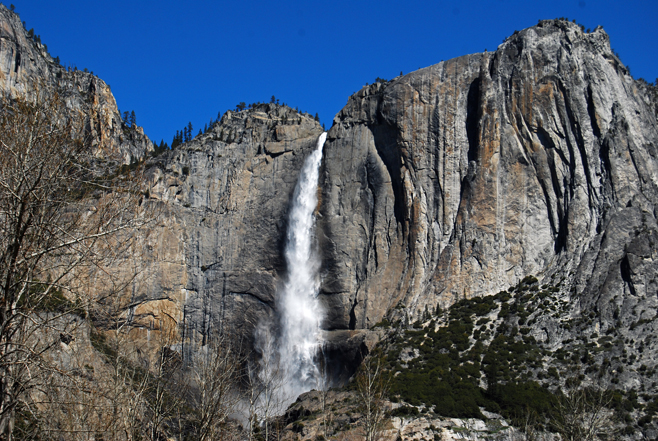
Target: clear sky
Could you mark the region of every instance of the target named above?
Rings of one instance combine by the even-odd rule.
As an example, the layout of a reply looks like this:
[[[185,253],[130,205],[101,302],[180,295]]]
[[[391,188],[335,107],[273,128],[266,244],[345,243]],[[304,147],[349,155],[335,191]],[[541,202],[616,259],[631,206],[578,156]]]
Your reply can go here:
[[[611,44],[634,75],[652,81],[658,77],[658,0],[546,0],[418,1],[414,0],[344,1],[265,1],[243,0],[222,1],[124,0],[10,0],[28,28],[34,28],[53,56],[59,56],[62,64],[91,70],[110,85],[121,111],[135,110],[138,123],[153,140],[171,142],[174,133],[192,121],[195,134],[212,118],[241,102],[269,101],[272,95],[291,106],[319,117],[330,128],[334,115],[346,104],[348,96],[379,77],[386,79],[465,54],[493,50],[513,32],[536,24],[538,20],[565,17],[589,28],[602,25],[611,38]]]

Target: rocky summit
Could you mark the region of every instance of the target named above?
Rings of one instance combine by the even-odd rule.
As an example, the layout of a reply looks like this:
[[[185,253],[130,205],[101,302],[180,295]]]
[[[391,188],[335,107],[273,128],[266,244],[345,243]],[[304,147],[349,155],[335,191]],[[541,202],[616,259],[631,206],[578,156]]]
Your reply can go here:
[[[322,323],[327,356],[336,381],[345,384],[365,355],[380,343],[404,362],[387,366],[399,375],[421,356],[423,342],[394,338],[412,327],[426,336],[451,327],[458,308],[475,308],[461,315],[479,324],[464,327],[466,342],[458,357],[470,351],[488,328],[488,349],[498,335],[533,346],[542,362],[524,377],[528,382],[558,363],[560,350],[574,354],[589,346],[588,363],[568,367],[586,385],[600,385],[636,395],[636,411],[628,413],[631,422],[652,414],[638,411],[655,399],[658,351],[658,268],[653,256],[658,254],[658,103],[654,86],[634,79],[610,47],[609,37],[601,27],[588,33],[566,20],[547,20],[510,36],[495,51],[462,56],[386,81],[368,85],[350,97],[328,131],[320,172],[316,230],[321,260],[319,297],[326,314]],[[99,158],[111,160],[106,167],[136,163],[144,170],[142,188],[145,202],[158,209],[159,217],[140,238],[131,258],[138,272],[121,305],[134,341],[151,346],[162,329],[175,329],[175,346],[185,358],[200,350],[214,329],[229,329],[251,342],[256,325],[275,313],[277,292],[286,270],[283,255],[287,216],[299,171],[323,129],[315,119],[282,104],[259,104],[242,111],[229,111],[206,132],[172,150],[159,154],[139,127],[126,128],[108,85],[92,74],[60,67],[40,44],[29,39],[16,15],[0,6],[0,85],[11,96],[25,95],[45,85],[56,86],[73,109],[84,114],[87,139]],[[486,350],[472,375],[474,386],[487,390]],[[548,389],[565,384],[565,375],[545,378]],[[397,385],[398,397],[410,404],[416,396]],[[494,416],[483,403],[473,417]],[[477,299],[488,299],[485,313],[477,313]],[[398,434],[409,424],[398,410]],[[308,437],[319,434],[295,427],[292,433]],[[644,434],[658,435],[649,423]],[[415,424],[427,433],[430,424]]]
[[[86,70],[80,71],[76,68],[65,68],[49,54],[45,45],[28,34],[19,16],[0,4],[0,82],[3,92],[12,96],[33,96],[39,91],[57,90],[66,101],[69,111],[79,113],[84,120],[84,136],[97,157],[113,160],[128,164],[132,161],[143,159],[148,152],[153,150],[153,146],[141,127],[136,126],[131,130],[127,130],[109,86],[102,80]]]
[[[507,38],[497,51],[465,56],[444,62],[392,80],[366,87],[350,98],[346,107],[337,115],[328,136],[321,187],[323,193],[320,226],[326,272],[322,290],[335,312],[331,327],[369,328],[401,301],[414,318],[427,306],[447,306],[459,299],[495,293],[516,283],[530,273],[543,279],[571,274],[575,298],[583,309],[601,308],[602,312],[651,295],[652,289],[634,276],[652,274],[651,263],[632,251],[636,235],[652,234],[656,179],[656,114],[647,94],[610,50],[608,35],[600,28],[586,35],[575,23],[546,21]]]

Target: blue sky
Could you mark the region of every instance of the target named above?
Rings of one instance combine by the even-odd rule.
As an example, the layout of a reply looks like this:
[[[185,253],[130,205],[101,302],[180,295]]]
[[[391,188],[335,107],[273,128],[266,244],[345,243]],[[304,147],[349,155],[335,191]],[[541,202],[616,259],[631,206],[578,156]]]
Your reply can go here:
[[[634,75],[652,81],[658,77],[658,0],[636,1],[555,0],[538,2],[526,0],[441,1],[390,0],[370,1],[265,1],[243,0],[224,1],[120,0],[12,0],[16,11],[29,29],[33,27],[53,56],[59,56],[63,64],[91,70],[110,85],[121,111],[135,110],[138,123],[153,140],[170,142],[175,132],[192,121],[195,133],[220,112],[234,108],[240,102],[268,101],[273,94],[288,105],[319,116],[328,128],[334,116],[346,103],[349,95],[379,77],[387,79],[461,55],[495,49],[504,38],[543,19],[566,17],[590,28],[602,25],[611,38],[611,44]]]

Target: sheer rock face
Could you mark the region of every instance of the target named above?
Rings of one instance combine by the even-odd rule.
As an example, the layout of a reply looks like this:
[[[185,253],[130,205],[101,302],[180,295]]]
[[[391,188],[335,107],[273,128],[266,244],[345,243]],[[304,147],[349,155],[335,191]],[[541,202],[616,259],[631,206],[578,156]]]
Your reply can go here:
[[[147,191],[150,202],[162,208],[162,222],[150,229],[142,244],[141,274],[128,304],[145,306],[166,298],[179,306],[177,321],[184,341],[193,345],[204,342],[209,332],[225,326],[249,340],[253,335],[254,326],[264,317],[273,313],[275,293],[285,266],[283,255],[287,215],[297,178],[306,157],[315,147],[322,128],[310,115],[300,114],[286,106],[263,104],[242,112],[227,112],[210,131],[147,163]],[[152,318],[157,322],[165,314],[153,314]]]
[[[576,24],[551,20],[512,35],[494,52],[469,55],[444,62],[392,80],[367,86],[350,98],[346,107],[336,116],[325,147],[319,227],[325,274],[322,289],[330,313],[327,328],[362,328],[371,326],[401,301],[415,316],[426,307],[446,306],[460,298],[496,293],[532,273],[542,278],[573,273],[576,304],[586,308],[596,304],[605,309],[632,309],[643,296],[656,300],[650,274],[655,274],[656,223],[654,211],[658,178],[656,106],[610,49],[608,35],[600,28],[586,35]]]
[[[144,133],[140,126],[130,130],[124,125],[115,100],[108,85],[102,80],[90,73],[75,70],[71,71],[60,65],[50,56],[45,45],[37,42],[28,34],[18,15],[10,11],[4,6],[0,4],[0,90],[13,97],[20,96],[31,98],[36,90],[57,90],[65,98],[69,111],[84,114],[84,137],[99,158],[113,160],[128,164],[132,161],[143,159],[153,148],[152,143]]]

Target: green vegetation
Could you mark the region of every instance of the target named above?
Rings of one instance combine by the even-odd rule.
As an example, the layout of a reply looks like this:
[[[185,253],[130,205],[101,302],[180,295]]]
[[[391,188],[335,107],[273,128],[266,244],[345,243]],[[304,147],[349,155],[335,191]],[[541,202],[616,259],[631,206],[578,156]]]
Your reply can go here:
[[[18,308],[44,312],[64,314],[72,313],[84,318],[86,317],[86,312],[83,307],[65,297],[60,289],[53,289],[50,282],[43,283],[36,281],[30,285],[27,295],[21,297],[17,305]]]
[[[177,130],[175,135],[172,141],[171,148],[173,149],[184,143],[191,141],[193,138],[192,134],[193,126],[191,122],[187,122],[189,123],[181,130]]]
[[[413,405],[425,404],[434,407],[434,412],[445,416],[484,418],[479,408],[498,412],[508,408],[512,414],[520,407],[528,406],[544,411],[549,405],[550,393],[536,382],[523,381],[521,365],[540,365],[541,352],[531,337],[520,334],[517,327],[512,328],[502,325],[495,331],[496,335],[490,341],[491,331],[488,326],[496,309],[500,318],[507,318],[512,312],[526,318],[528,313],[521,304],[522,296],[518,296],[512,304],[506,303],[513,298],[510,293],[504,291],[496,295],[461,300],[452,306],[443,320],[443,326],[436,326],[435,320],[419,330],[408,330],[397,337],[387,354],[388,367],[393,373],[398,372],[393,380],[391,390],[393,396]],[[409,361],[405,370],[400,363],[401,353],[408,348],[419,351],[420,356]],[[525,278],[517,288],[519,292],[527,291],[537,280],[533,278]],[[486,380],[487,388],[480,387],[481,380]]]
[[[122,122],[125,127],[125,129],[134,129],[137,127],[136,120],[136,115],[134,110],[133,110],[129,112],[127,111],[123,112],[122,117]],[[87,72],[87,70],[85,67],[85,72]]]
[[[581,385],[585,376],[609,379],[611,385],[623,369],[619,357],[608,358],[607,352],[623,343],[615,336],[616,328],[601,329],[602,335],[590,332],[577,340],[569,339],[562,342],[563,346],[555,352],[549,351],[534,338],[534,321],[568,310],[568,302],[562,299],[560,286],[539,285],[536,277],[528,276],[515,286],[495,295],[460,300],[444,312],[439,307],[433,315],[427,311],[410,327],[390,330],[388,337],[381,345],[386,368],[391,376],[391,400],[408,404],[396,409],[394,416],[413,416],[418,408],[444,416],[466,418],[474,417],[485,419],[480,409],[501,414],[515,425],[522,425],[529,414],[536,415],[538,423],[557,432],[563,429],[549,425],[558,420],[562,402],[570,399],[562,390],[594,397],[594,391],[586,392]],[[629,412],[640,407],[634,392],[626,393],[608,388],[601,400],[619,416],[630,418]],[[597,315],[591,311],[577,319],[556,319],[557,326],[583,333]],[[658,401],[654,400],[645,408],[642,423],[647,424],[658,410]],[[390,317],[375,325],[389,330]],[[394,314],[404,313],[403,308],[395,310]],[[627,431],[637,430],[632,425]]]
[[[268,103],[259,101],[251,103],[239,102],[233,110],[236,112],[241,112],[247,110],[254,110],[267,111],[267,107],[261,107],[270,105],[283,106],[287,107],[287,103],[280,103],[280,100],[273,95]],[[176,131],[171,143],[171,149],[174,149],[181,145],[190,141],[195,138],[192,134],[193,128],[191,121],[182,129]],[[321,121],[317,112],[314,117],[310,113],[301,111],[295,107],[294,111],[298,116],[294,118],[284,116],[282,120],[283,124],[301,124],[302,120],[300,116],[304,115],[318,122]],[[197,136],[207,133],[212,130],[215,125],[221,121],[222,115],[221,110],[217,115],[216,119],[210,118],[209,122],[204,124],[204,128],[199,130]],[[153,154],[154,157],[160,154],[170,147],[161,141],[160,145]],[[236,140],[229,135],[225,135],[222,129],[218,139],[228,143]],[[124,122],[129,117],[125,111],[124,116]]]

